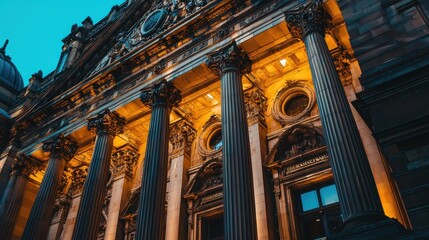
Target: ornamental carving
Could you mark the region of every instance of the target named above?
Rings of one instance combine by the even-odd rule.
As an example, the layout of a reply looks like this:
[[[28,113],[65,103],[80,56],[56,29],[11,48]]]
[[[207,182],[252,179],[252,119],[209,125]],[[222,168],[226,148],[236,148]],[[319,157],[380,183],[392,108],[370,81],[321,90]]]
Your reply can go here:
[[[69,169],[66,169],[63,173],[61,179],[59,188],[57,194],[59,196],[61,196],[67,193],[71,182],[71,172],[70,174]]]
[[[247,116],[248,121],[250,126],[251,125],[252,125],[259,122],[264,124],[265,120],[265,113],[267,109],[267,99],[263,94],[262,92],[258,90],[254,90],[254,91],[244,93],[244,98]]]
[[[83,167],[81,168],[75,169],[72,174],[72,182],[68,192],[72,196],[78,194],[82,192],[84,183],[88,172],[88,168],[87,167]]]
[[[332,55],[334,62],[335,67],[339,77],[343,86],[346,86],[352,84],[352,77],[350,67],[350,63],[351,57],[349,53],[345,50],[341,48],[334,51],[333,50]]]
[[[251,70],[251,66],[252,62],[246,52],[240,48],[238,46],[234,40],[226,46],[215,52],[208,55],[208,59],[206,62],[207,66],[217,75],[221,76],[227,71],[237,71],[243,74],[249,73]]]
[[[169,108],[176,107],[180,103],[181,99],[181,93],[171,82],[167,82],[164,78],[161,82],[155,84],[151,87],[143,89],[141,93],[141,100],[144,104],[150,108],[157,106],[165,106]]]
[[[118,150],[114,153],[112,155],[111,161],[113,166],[112,170],[114,177],[119,176],[123,174],[130,177],[131,179],[133,176],[133,170],[137,163],[137,162],[139,155],[138,151],[134,148],[130,146],[126,146]]]
[[[273,118],[282,124],[282,126],[293,124],[302,120],[310,115],[312,110],[316,103],[316,96],[314,90],[309,82],[302,80],[286,80],[283,88],[280,89],[276,94],[271,110]],[[300,99],[303,99],[307,101],[304,105],[300,104],[295,107],[294,101],[299,103]],[[289,113],[289,106],[293,107],[293,114]]]
[[[182,120],[178,122],[173,124],[170,128],[170,133],[169,138],[170,142],[172,145],[172,153],[173,157],[178,154],[190,154],[191,152],[192,144],[196,136],[196,132],[195,130],[190,123],[185,120]]]
[[[20,175],[28,177],[31,175],[35,175],[37,172],[41,171],[43,167],[41,163],[35,161],[30,157],[24,154],[20,154],[15,159],[12,165],[12,170],[11,175],[17,174]]]
[[[219,133],[221,134],[221,119],[219,115],[217,115],[213,114],[204,125],[200,134],[199,133],[197,148],[198,151],[204,160],[214,159],[217,158],[221,157],[222,153],[222,145],[218,148],[214,148],[214,149],[210,147],[210,141],[212,137],[216,137],[214,136]]]
[[[301,7],[297,10],[285,12],[285,17],[289,30],[293,38],[299,38],[303,40],[308,34],[313,32],[317,32],[323,35],[325,34],[325,30],[328,25],[328,20],[330,17],[324,9],[323,4],[321,0],[315,0],[305,7]]]
[[[315,127],[310,125],[297,125],[286,131],[279,140],[277,147],[277,151],[274,158],[275,161],[280,161],[291,158],[296,156],[301,155],[311,150],[324,146],[325,144],[321,129]]]
[[[60,158],[68,161],[69,160],[73,157],[76,152],[78,148],[78,146],[77,142],[72,139],[73,138],[67,136],[67,137],[62,134],[60,134],[60,135],[44,143],[42,147],[43,151],[48,152],[51,154],[51,158]]]
[[[95,117],[91,118],[88,119],[88,130],[89,130],[97,134],[104,133],[114,136],[118,135],[124,132],[124,127],[126,123],[126,121],[124,117],[115,112],[111,112],[109,111],[111,110],[107,109],[105,111],[99,114]]]
[[[142,18],[139,22],[135,24],[131,30],[120,33],[116,39],[116,43],[108,53],[91,73],[91,75],[99,71],[108,65],[125,55],[129,52],[154,38],[167,29],[175,25],[208,4],[211,0],[190,0],[186,1],[174,0],[163,0],[161,1],[153,2],[151,7]],[[169,41],[168,46],[175,46],[180,40],[173,37]]]

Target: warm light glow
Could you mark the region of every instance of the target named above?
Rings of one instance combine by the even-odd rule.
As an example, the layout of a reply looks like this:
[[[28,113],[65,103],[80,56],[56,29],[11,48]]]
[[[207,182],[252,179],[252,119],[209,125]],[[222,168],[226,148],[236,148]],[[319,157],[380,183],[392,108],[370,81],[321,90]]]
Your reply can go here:
[[[287,60],[285,59],[281,59],[280,62],[280,63],[284,68],[287,64]]]
[[[207,94],[207,96],[211,99],[213,99],[213,96],[211,94]]]

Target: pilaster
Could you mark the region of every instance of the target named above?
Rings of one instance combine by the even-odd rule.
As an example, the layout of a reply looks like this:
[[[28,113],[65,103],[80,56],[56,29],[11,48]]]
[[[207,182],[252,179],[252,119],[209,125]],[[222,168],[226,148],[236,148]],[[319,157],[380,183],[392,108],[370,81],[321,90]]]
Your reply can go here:
[[[112,155],[113,177],[112,190],[112,194],[108,208],[109,216],[107,220],[105,233],[103,238],[107,240],[110,239],[124,239],[120,230],[122,226],[121,227],[119,220],[119,216],[131,194],[132,181],[133,177],[134,169],[137,163],[138,157],[139,157],[138,150],[129,144],[116,150]]]
[[[39,171],[40,171],[41,167],[40,163],[37,163],[29,157],[25,155],[21,154],[15,160],[12,169],[11,177],[8,183],[7,189],[4,194],[1,201],[0,218],[0,229],[2,229],[0,232],[0,239],[10,239],[13,233],[19,213],[25,191],[30,175],[34,174]]]
[[[172,148],[170,150],[171,161],[170,166],[169,198],[167,207],[166,240],[186,239],[186,232],[185,232],[187,220],[186,215],[186,204],[185,200],[182,196],[184,193],[185,188],[188,181],[187,174],[187,170],[189,169],[192,144],[196,136],[196,131],[189,122],[185,120],[178,121],[170,126],[170,135],[169,137]]]

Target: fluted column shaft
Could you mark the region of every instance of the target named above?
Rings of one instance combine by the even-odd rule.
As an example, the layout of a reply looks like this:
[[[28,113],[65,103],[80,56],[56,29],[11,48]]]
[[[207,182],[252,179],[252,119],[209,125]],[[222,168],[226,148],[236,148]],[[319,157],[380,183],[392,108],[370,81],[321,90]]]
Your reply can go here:
[[[123,131],[123,127],[125,124],[125,120],[116,113],[112,113],[107,110],[95,118],[89,120],[88,128],[96,130],[97,134],[94,150],[87,177],[84,186],[79,209],[77,214],[76,223],[72,239],[77,240],[85,239],[86,240],[97,239],[98,235],[98,229],[102,212],[103,203],[107,193],[106,184],[107,184],[114,137]]]
[[[60,135],[60,136],[44,144],[44,150],[52,153],[47,168],[31,210],[30,214],[25,227],[22,239],[35,240],[44,240],[48,234],[53,212],[53,208],[62,177],[62,175],[66,162],[75,152],[77,148],[77,144],[73,141]]]
[[[152,108],[145,158],[141,187],[139,207],[137,221],[136,239],[141,240],[151,239],[152,240],[163,240],[165,235],[165,199],[167,179],[168,150],[169,122],[169,116],[173,105],[177,105],[180,100],[180,92],[170,83],[164,80],[158,84],[155,84],[153,88],[143,90],[142,95],[142,99],[143,103]]]
[[[3,196],[5,200],[2,212],[0,216],[0,239],[11,239],[17,220],[20,211],[23,198],[30,174],[34,174],[37,170],[38,166],[27,157],[22,156],[15,161],[12,172],[12,176],[10,179],[11,183],[10,184],[11,190],[8,194]]]
[[[247,120],[242,87],[242,73],[250,70],[250,61],[246,54],[237,46],[234,41],[221,50],[209,56],[208,65],[221,76],[221,91],[222,101],[221,105],[222,137],[223,179],[224,215],[225,239],[231,240],[240,239],[256,239],[256,229],[255,210],[252,175],[249,138]]]
[[[11,174],[5,190],[0,201],[0,217],[4,215],[3,214],[10,201],[11,194],[17,181],[18,177],[18,175],[16,174]]]
[[[358,225],[379,221],[385,217],[365,151],[347,99],[342,86],[332,58],[324,38],[324,23],[325,19],[323,7],[321,1],[315,1],[304,12],[291,14],[286,13],[286,19],[293,34],[298,34],[304,40],[314,83],[321,121],[335,180],[337,186],[345,229]]]

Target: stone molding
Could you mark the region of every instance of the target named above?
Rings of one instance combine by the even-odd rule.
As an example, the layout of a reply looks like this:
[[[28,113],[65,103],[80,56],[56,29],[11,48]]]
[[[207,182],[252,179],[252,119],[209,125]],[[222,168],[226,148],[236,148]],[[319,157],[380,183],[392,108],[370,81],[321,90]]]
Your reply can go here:
[[[311,114],[311,111],[316,103],[316,98],[314,90],[311,86],[310,83],[304,80],[287,80],[284,85],[277,93],[273,103],[272,110],[272,117],[283,125],[295,123]],[[288,116],[284,111],[284,106],[287,101],[295,96],[300,95],[298,94],[303,94],[307,96],[309,100],[307,107],[300,113],[294,116]]]
[[[180,121],[175,123],[170,126],[170,131],[169,140],[172,145],[171,154],[171,159],[184,154],[191,155],[192,144],[196,137],[196,130],[193,128],[191,123],[185,120]]]
[[[218,131],[221,131],[221,119],[219,115],[213,114],[209,119],[204,125],[202,129],[202,131],[199,135],[198,140],[197,149],[200,154],[204,160],[207,160],[216,158],[220,158],[222,154],[222,146],[220,149],[216,150],[210,149],[209,144],[209,142],[211,135]]]
[[[101,113],[99,113],[96,117],[90,118],[88,120],[88,130],[89,130],[97,134],[104,133],[114,136],[118,135],[124,132],[124,127],[126,123],[126,121],[124,117],[115,112],[112,112],[108,109],[107,109]]]
[[[78,148],[78,146],[77,142],[72,139],[73,138],[67,136],[67,137],[62,134],[60,134],[60,135],[53,138],[44,143],[42,148],[44,152],[48,152],[50,153],[52,158],[60,158],[65,160],[68,161],[73,157],[76,152]]]
[[[315,0],[306,6],[303,6],[298,9],[293,11],[289,11],[285,12],[285,16],[288,28],[290,32],[294,38],[298,38],[302,40],[310,33],[314,32],[318,32],[324,35],[326,30],[328,26],[328,20],[330,17],[324,9],[323,6],[323,2],[320,0]]]
[[[140,155],[137,150],[133,147],[132,147],[128,145],[119,149],[114,153],[112,155],[111,163],[113,167],[112,170],[113,176],[115,177],[119,176],[123,174],[131,178],[133,177],[133,171],[135,166],[136,166],[138,158]]]
[[[251,70],[251,65],[252,63],[249,57],[245,51],[238,47],[237,43],[234,41],[232,41],[224,47],[215,52],[208,55],[208,59],[206,62],[207,66],[216,74],[221,77],[225,72],[230,71],[237,71],[243,74],[249,73]]]
[[[141,93],[141,100],[143,104],[150,108],[160,105],[162,106],[166,106],[170,108],[178,106],[181,100],[181,92],[170,82],[168,82],[164,79],[150,87],[143,89]]]

